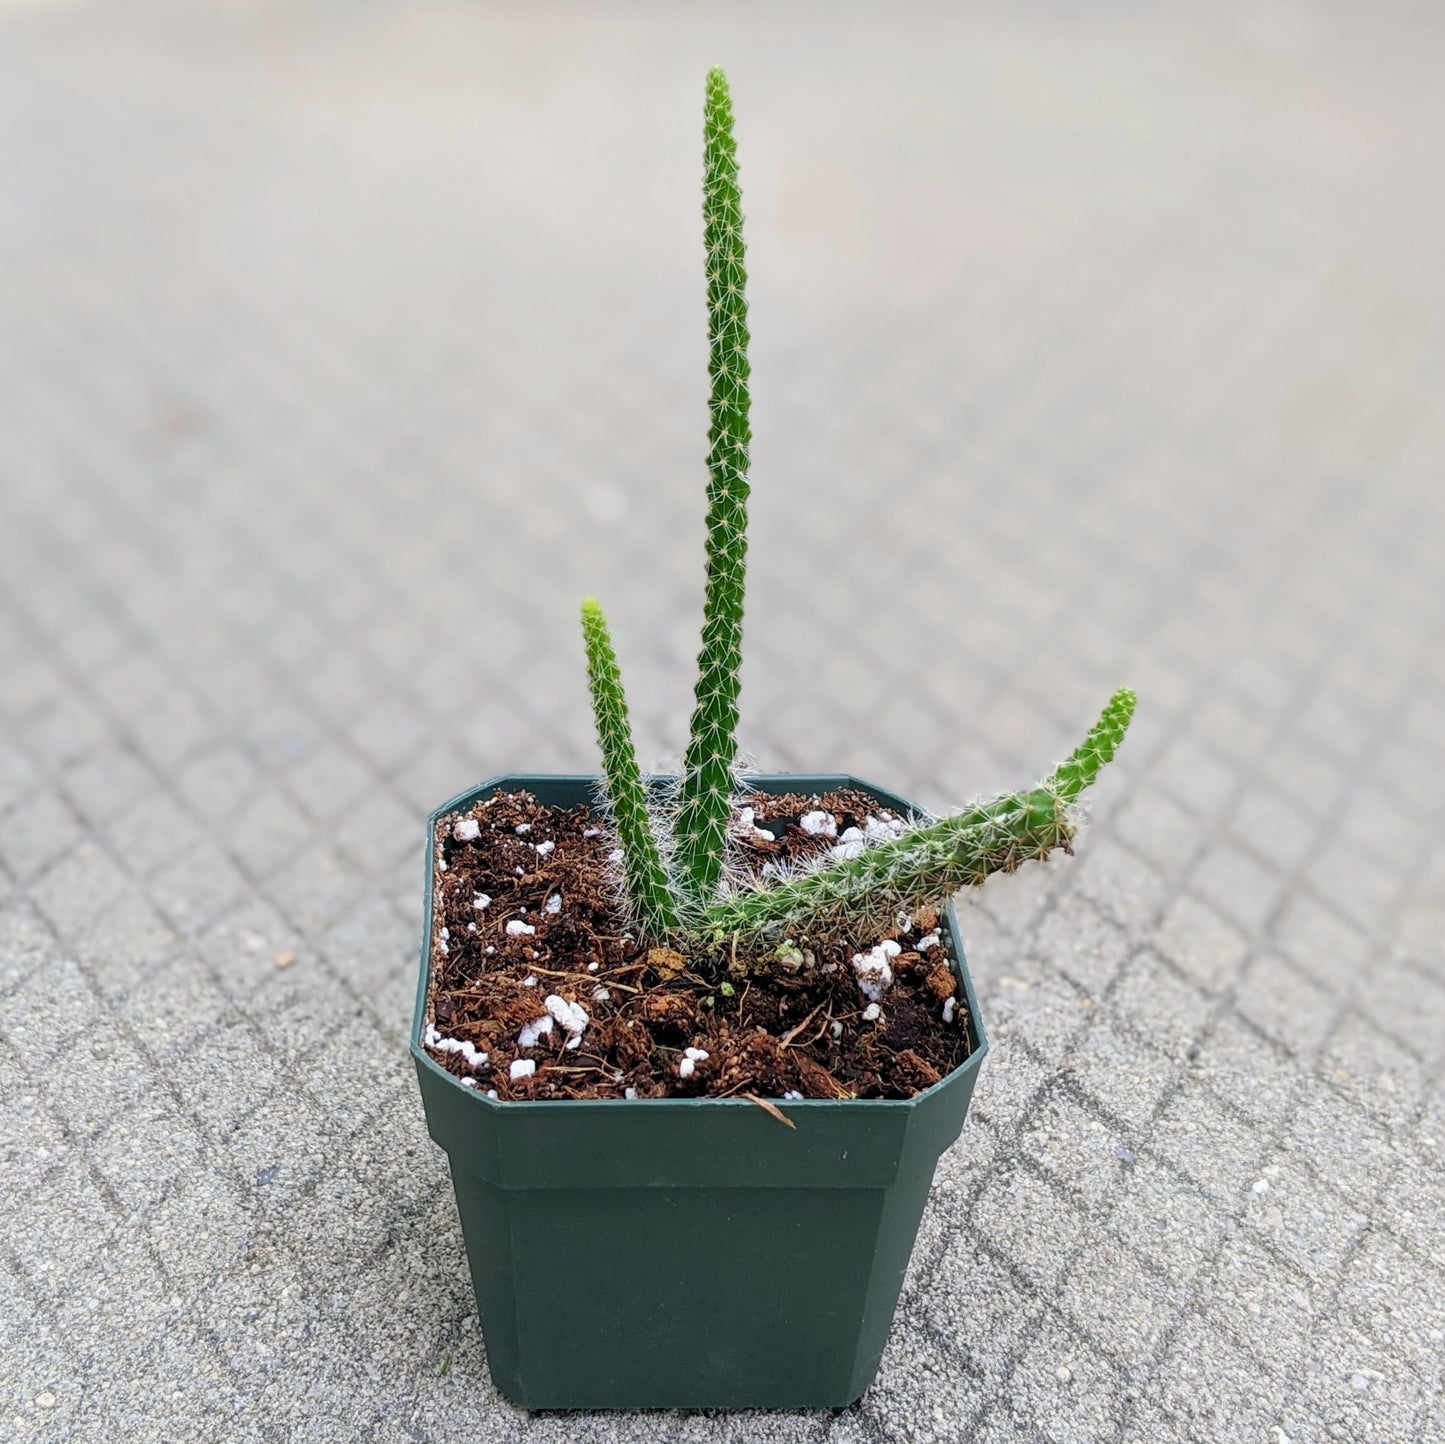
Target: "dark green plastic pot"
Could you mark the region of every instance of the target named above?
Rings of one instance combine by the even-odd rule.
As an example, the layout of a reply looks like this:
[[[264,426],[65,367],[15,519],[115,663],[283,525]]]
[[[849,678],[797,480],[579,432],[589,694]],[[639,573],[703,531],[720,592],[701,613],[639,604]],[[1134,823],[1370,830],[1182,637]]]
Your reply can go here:
[[[530,1409],[844,1407],[858,1398],[876,1374],[938,1157],[959,1135],[987,1044],[951,906],[943,936],[965,993],[977,1047],[964,1065],[911,1101],[804,1101],[781,1105],[797,1127],[789,1129],[746,1100],[688,1100],[499,1102],[467,1087],[435,1063],[422,1047],[430,967],[433,856],[438,819],[497,792],[526,789],[546,804],[569,807],[592,800],[595,779],[583,776],[507,776],[493,779],[445,804],[429,818],[426,927],[411,1044],[431,1137],[447,1152],[493,1381],[508,1398]],[[904,815],[914,810],[903,799],[851,777],[774,775],[748,779],[761,791],[811,794],[856,787]]]

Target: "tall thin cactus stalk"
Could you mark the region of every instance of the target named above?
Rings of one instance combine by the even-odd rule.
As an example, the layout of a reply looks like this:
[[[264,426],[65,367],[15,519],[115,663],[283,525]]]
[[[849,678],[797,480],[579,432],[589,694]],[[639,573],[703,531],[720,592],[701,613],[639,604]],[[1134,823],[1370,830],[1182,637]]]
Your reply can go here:
[[[599,602],[594,597],[583,600],[581,613],[588,663],[589,684],[611,808],[623,854],[624,888],[629,916],[645,937],[666,938],[677,932],[678,920],[674,900],[652,828],[647,792],[638,763],[619,669],[606,620]]]
[[[704,207],[711,377],[706,589],[698,681],[679,795],[672,869],[686,908],[691,911],[711,900],[721,878],[735,762],[746,558],[750,409],[745,257],[731,95],[723,70],[714,68],[707,77],[705,116],[705,174]]]

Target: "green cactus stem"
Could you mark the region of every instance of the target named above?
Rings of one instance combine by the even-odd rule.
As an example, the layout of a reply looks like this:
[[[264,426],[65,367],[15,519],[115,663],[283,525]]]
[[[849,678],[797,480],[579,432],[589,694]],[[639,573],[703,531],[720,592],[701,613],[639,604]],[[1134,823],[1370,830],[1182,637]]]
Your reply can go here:
[[[1014,870],[1025,861],[1045,858],[1074,834],[1065,808],[1057,797],[1042,788],[996,801],[983,819],[966,826],[969,817],[947,818],[862,851],[860,855],[763,889],[740,892],[711,906],[703,916],[713,946],[732,945],[743,968],[754,953],[787,937],[797,943],[843,939],[860,942],[898,915],[941,903],[961,887],[979,884],[995,872]],[[762,959],[756,966],[771,967],[771,959]]]
[[[1130,688],[1121,688],[1114,693],[1101,716],[1084,741],[1056,770],[1047,783],[1067,803],[1072,804],[1096,779],[1103,767],[1113,760],[1131,722],[1137,702],[1136,694]]]
[[[619,669],[606,620],[599,602],[593,597],[582,602],[581,615],[587,655],[589,684],[606,780],[607,793],[622,850],[625,893],[630,918],[646,939],[661,942],[675,933],[677,926],[676,907],[650,821],[647,791],[641,777]]]
[[[731,95],[722,69],[711,70],[706,83],[704,215],[711,378],[705,604],[695,701],[678,798],[673,865],[677,888],[693,909],[714,896],[721,876],[735,760],[746,557],[750,409],[745,257]]]
[[[739,892],[709,907],[704,914],[704,929],[714,945],[730,944],[741,963],[786,937],[798,942],[839,938],[865,943],[885,919],[944,903],[958,888],[980,884],[992,873],[1012,871],[1028,860],[1040,860],[1071,841],[1076,827],[1070,813],[1080,794],[1114,756],[1131,719],[1136,697],[1126,688],[1116,693],[1083,744],[1046,780],[1027,793],[1010,795],[981,804],[958,816],[914,827],[899,837],[867,849],[858,855],[766,888]]]

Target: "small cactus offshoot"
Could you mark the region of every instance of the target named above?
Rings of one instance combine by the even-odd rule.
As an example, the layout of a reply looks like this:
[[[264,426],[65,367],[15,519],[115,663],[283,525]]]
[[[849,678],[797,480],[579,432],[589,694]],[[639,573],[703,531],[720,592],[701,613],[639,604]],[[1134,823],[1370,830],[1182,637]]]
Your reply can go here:
[[[641,778],[619,669],[602,608],[595,598],[586,598],[582,605],[582,621],[588,661],[589,682],[606,783],[606,797],[622,849],[625,896],[634,918],[647,936],[663,939],[677,932],[678,914],[654,834],[646,787]]]
[[[601,606],[590,597],[581,607],[591,692],[605,775],[605,791],[622,856],[623,906],[629,923],[644,940],[694,956],[728,954],[730,966],[746,971],[785,965],[801,943],[830,940],[871,941],[897,917],[941,905],[956,891],[1069,846],[1077,828],[1077,800],[1114,756],[1132,718],[1136,698],[1127,688],[1117,691],[1083,744],[1034,789],[979,802],[957,816],[911,824],[899,835],[866,847],[858,854],[767,885],[738,874],[730,858],[727,835],[736,800],[735,764],[746,560],[750,405],[745,259],[731,96],[721,69],[707,76],[704,133],[704,219],[711,378],[706,588],[695,702],[681,779],[668,793],[650,793],[639,768],[619,671]]]

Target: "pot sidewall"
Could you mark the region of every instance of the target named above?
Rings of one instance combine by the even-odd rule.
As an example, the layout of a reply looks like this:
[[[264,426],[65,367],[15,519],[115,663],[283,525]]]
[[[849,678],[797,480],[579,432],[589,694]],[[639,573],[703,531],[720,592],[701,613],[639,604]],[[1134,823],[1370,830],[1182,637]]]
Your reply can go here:
[[[931,1088],[909,1100],[809,1100],[781,1105],[796,1127],[789,1130],[749,1101],[702,1099],[500,1102],[468,1087],[433,1061],[421,1046],[428,1002],[435,851],[438,821],[497,792],[528,790],[549,806],[594,801],[596,777],[507,775],[479,785],[437,809],[429,818],[424,935],[411,1045],[431,1136],[448,1154],[493,1380],[505,1395],[527,1408],[843,1408],[862,1394],[876,1373],[938,1158],[959,1134],[988,1044],[950,903],[942,933],[965,996],[976,1045],[967,1062]],[[759,791],[813,793],[856,787],[904,814],[917,811],[902,798],[852,777],[773,774],[748,779]]]

